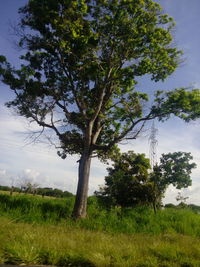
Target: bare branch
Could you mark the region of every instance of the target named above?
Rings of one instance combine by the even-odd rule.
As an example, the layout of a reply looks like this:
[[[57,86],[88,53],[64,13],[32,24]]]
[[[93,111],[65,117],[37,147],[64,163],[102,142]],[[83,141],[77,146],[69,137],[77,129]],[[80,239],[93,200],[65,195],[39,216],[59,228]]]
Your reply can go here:
[[[60,138],[61,136],[61,134],[58,130],[54,125],[51,125],[39,120],[36,115],[35,117],[32,113],[31,117],[39,124],[37,125],[48,128],[53,129]]]
[[[55,102],[56,105],[62,109],[68,119],[69,119],[71,114],[66,107],[66,105],[62,105],[57,99]]]
[[[137,138],[142,131],[145,125],[146,121],[143,121],[143,122],[140,128],[138,128],[140,129],[136,131],[136,135],[135,133],[132,137],[127,137],[123,139],[126,140],[132,140]]]
[[[32,140],[30,142],[26,143],[23,147],[27,146],[31,144],[35,144],[36,142],[44,132],[44,128],[45,129],[43,126],[41,131],[31,132],[31,135],[28,137]]]

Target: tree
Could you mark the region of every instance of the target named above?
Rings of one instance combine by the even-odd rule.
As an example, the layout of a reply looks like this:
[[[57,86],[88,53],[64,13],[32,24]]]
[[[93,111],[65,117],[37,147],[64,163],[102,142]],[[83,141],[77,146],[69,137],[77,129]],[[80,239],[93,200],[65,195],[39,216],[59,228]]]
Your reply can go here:
[[[161,7],[156,3],[150,0],[55,0],[29,0],[28,4],[19,10],[21,20],[17,28],[21,29],[19,45],[25,51],[20,58],[22,62],[21,67],[17,69],[10,65],[4,56],[0,56],[0,73],[2,81],[10,87],[16,94],[16,98],[8,103],[7,107],[14,107],[17,113],[32,122],[36,122],[41,128],[42,132],[50,130],[58,137],[58,155],[65,159],[67,154],[76,154],[80,155],[79,166],[79,177],[76,198],[73,215],[77,218],[86,216],[89,174],[92,157],[96,156],[103,160],[117,150],[117,144],[125,139],[136,139],[146,121],[156,118],[160,120],[168,119],[173,114],[187,121],[198,118],[200,114],[200,99],[199,90],[187,90],[183,88],[167,92],[156,92],[154,104],[147,109],[148,95],[142,91],[136,90],[137,78],[146,74],[150,76],[153,81],[163,80],[173,72],[179,64],[181,52],[171,45],[172,41],[171,30],[174,25],[173,19],[162,13]]]
[[[145,158],[145,154],[136,154],[132,151],[128,151],[130,152],[120,154],[120,157],[115,159],[112,167],[107,168],[108,172],[108,176],[105,177],[105,186],[100,188],[100,192],[96,191],[95,194],[100,201],[103,205],[108,207],[115,206],[128,207],[132,207],[139,204],[146,204],[151,202],[151,183],[149,183],[149,171],[151,167],[150,164],[149,159]]]
[[[196,167],[196,163],[189,163],[193,158],[190,153],[182,152],[177,152],[165,154],[162,154],[159,165],[155,166],[153,172],[149,173],[150,167],[149,159],[145,158],[145,154],[135,154],[132,150],[127,153],[122,153],[120,157],[118,157],[114,160],[113,167],[107,169],[109,174],[105,178],[105,186],[100,188],[100,191],[95,193],[101,202],[109,207],[118,205],[122,207],[132,207],[139,204],[152,204],[156,214],[157,207],[161,205],[162,198],[164,197],[166,190],[169,185],[173,185],[178,189],[185,188],[191,185],[192,181],[190,176],[192,169]]]
[[[178,192],[178,194],[176,198],[177,201],[180,201],[180,203],[186,203],[186,202],[189,197],[187,197],[181,194],[181,192]]]
[[[40,184],[34,183],[29,179],[25,178],[24,179],[23,178],[21,182],[20,180],[21,188],[21,190],[26,193],[29,193],[35,195],[37,191],[37,189],[39,185]]]
[[[165,193],[167,188],[169,185],[173,185],[176,189],[179,189],[186,188],[192,184],[192,181],[190,175],[192,171],[193,168],[197,168],[195,163],[190,163],[190,162],[193,158],[190,153],[184,152],[173,152],[175,153],[162,154],[162,156],[160,159],[160,164],[154,167],[154,169],[152,173],[151,174],[150,181],[152,181],[154,186],[154,194],[153,203],[154,209],[156,212],[156,207],[161,201],[161,200]]]

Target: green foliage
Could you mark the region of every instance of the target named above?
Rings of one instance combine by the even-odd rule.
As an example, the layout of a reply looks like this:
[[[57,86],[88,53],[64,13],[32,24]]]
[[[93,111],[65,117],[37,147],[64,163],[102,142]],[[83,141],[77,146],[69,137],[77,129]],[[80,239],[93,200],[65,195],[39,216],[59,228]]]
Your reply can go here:
[[[21,57],[21,68],[17,70],[9,64],[4,56],[0,56],[0,74],[4,83],[9,85],[16,94],[16,99],[6,104],[10,107],[14,106],[20,115],[35,121],[42,127],[54,130],[61,144],[61,150],[57,154],[64,159],[68,153],[72,154],[76,153],[81,154],[84,150],[88,127],[90,127],[90,140],[89,144],[91,152],[96,152],[100,158],[109,157],[113,147],[130,133],[129,138],[136,138],[133,128],[145,121],[157,117],[162,120],[167,118],[172,114],[176,115],[187,121],[199,117],[199,90],[187,91],[180,89],[162,94],[157,92],[154,104],[149,113],[145,113],[143,105],[144,101],[148,101],[148,95],[135,89],[137,77],[148,73],[154,81],[163,80],[175,70],[178,65],[181,52],[171,45],[172,41],[171,31],[174,25],[173,19],[164,13],[158,3],[150,0],[124,1],[94,1],[32,0],[19,10],[21,17],[19,25],[23,33],[19,42],[19,46],[25,48],[25,52]],[[56,119],[59,113],[59,120]],[[51,115],[51,122],[48,120]]]
[[[160,164],[155,166],[153,171],[150,175],[150,181],[153,182],[153,196],[154,206],[155,208],[157,204],[161,202],[162,197],[163,197],[166,190],[169,185],[172,185],[178,189],[186,188],[192,184],[192,181],[190,175],[192,171],[192,169],[196,167],[196,163],[190,163],[190,162],[193,158],[190,153],[184,152],[173,152],[175,153],[162,154],[161,158],[160,159]]]
[[[108,176],[105,177],[105,186],[99,190],[101,191],[95,193],[103,204],[109,207],[118,205],[122,207],[132,207],[139,204],[143,203],[149,203],[150,199],[151,184],[148,183],[149,176],[148,171],[150,167],[149,159],[145,158],[145,154],[136,154],[132,151],[126,152],[128,153],[123,153],[114,159],[113,167],[108,169]]]
[[[67,191],[63,191],[59,189],[56,188],[52,189],[54,188],[49,188],[45,187],[47,188],[37,188],[37,191],[36,191],[38,195],[47,196],[61,198],[72,197],[73,195],[73,194]]]
[[[195,212],[199,214],[200,212],[200,206],[193,204],[189,204],[188,207]]]
[[[17,187],[1,186],[0,185],[0,190],[5,191],[11,191],[12,190],[14,192],[21,192],[21,189]]]
[[[154,267],[167,266],[186,266],[197,267],[200,261],[199,245],[200,229],[199,215],[195,214],[189,210],[180,210],[168,209],[163,211],[159,211],[155,216],[152,211],[143,208],[127,210],[123,215],[119,217],[113,212],[106,213],[105,216],[94,208],[96,211],[96,218],[94,211],[92,216],[88,219],[76,222],[71,221],[67,223],[54,225],[49,224],[41,225],[34,223],[28,224],[11,219],[1,216],[0,225],[0,263],[15,264],[37,265],[70,266],[108,266],[112,265],[117,266],[150,266]]]
[[[133,234],[138,233],[144,233],[157,235],[169,232],[200,237],[200,217],[197,211],[194,211],[190,206],[182,208],[178,206],[174,208],[167,208],[163,210],[159,210],[156,215],[151,208],[144,206],[138,206],[134,208],[126,208],[122,209],[117,207],[108,210],[99,205],[98,201],[95,196],[89,197],[88,204],[88,216],[84,220],[76,221],[70,218],[70,216],[73,206],[74,200],[73,198],[61,199],[45,199],[36,196],[20,195],[12,196],[0,194],[0,214],[12,218],[13,221],[20,222],[61,225],[63,224],[70,227],[72,226],[77,229],[83,229],[95,231],[102,231],[114,234],[119,233]]]
[[[162,179],[161,183],[166,186],[171,184],[177,188],[178,189],[184,188],[190,186],[192,182],[190,176],[191,173],[193,168],[197,168],[195,163],[190,163],[190,162],[193,158],[190,153],[182,152],[173,152],[175,153],[162,154],[162,156],[160,160],[159,169],[159,170],[162,174]]]
[[[196,163],[189,163],[193,158],[190,153],[182,152],[178,152],[163,154],[160,159],[160,164],[155,166],[153,171],[149,173],[150,167],[149,161],[144,154],[135,154],[132,150],[126,153],[118,154],[113,159],[113,167],[108,169],[108,176],[105,177],[105,186],[95,193],[101,204],[105,207],[117,206],[118,205],[122,207],[132,207],[139,204],[153,204],[154,210],[160,205],[163,197],[168,186],[172,185],[179,189],[190,186],[192,182],[190,176],[192,169],[196,167]]]
[[[174,91],[166,92],[160,91],[156,92],[156,93],[155,103],[158,103],[152,107],[152,111],[159,120],[163,121],[169,118],[170,114],[174,114],[174,115],[179,117],[187,122],[196,119],[200,114],[200,107],[199,103],[200,99],[200,91],[197,89],[192,90],[192,91],[187,88],[181,88],[179,89],[175,89]]]
[[[38,222],[57,222],[63,219],[66,219],[70,214],[73,204],[75,198],[69,198],[61,200],[62,199],[44,199],[40,197],[24,195],[17,195],[11,196],[4,194],[0,194],[0,209],[2,213],[9,214],[17,219],[22,220],[29,222],[37,221]]]

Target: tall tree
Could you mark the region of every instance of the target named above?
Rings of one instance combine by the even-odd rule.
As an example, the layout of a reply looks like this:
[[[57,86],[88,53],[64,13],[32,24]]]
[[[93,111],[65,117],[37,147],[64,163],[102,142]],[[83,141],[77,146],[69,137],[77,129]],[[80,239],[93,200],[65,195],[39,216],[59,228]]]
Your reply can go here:
[[[125,139],[135,139],[146,121],[156,117],[163,120],[173,114],[186,120],[195,119],[200,115],[200,96],[198,90],[190,91],[179,89],[169,92],[158,92],[155,97],[155,101],[152,107],[147,108],[148,95],[141,91],[136,91],[137,77],[147,74],[155,81],[163,80],[175,70],[178,65],[180,53],[172,44],[171,30],[174,25],[173,19],[162,13],[161,7],[156,3],[150,0],[29,0],[27,4],[18,11],[22,17],[18,26],[21,30],[20,35],[19,46],[24,49],[24,53],[20,58],[22,62],[20,69],[16,69],[9,64],[4,56],[0,56],[0,72],[3,82],[8,85],[16,94],[16,98],[7,104],[8,107],[14,107],[18,114],[36,123],[44,129],[54,131],[60,143],[60,149],[57,154],[63,158],[68,154],[80,154],[79,167],[79,179],[73,215],[77,217],[86,217],[86,209],[90,166],[92,156],[97,156],[102,159],[108,157],[116,147],[117,143]]]

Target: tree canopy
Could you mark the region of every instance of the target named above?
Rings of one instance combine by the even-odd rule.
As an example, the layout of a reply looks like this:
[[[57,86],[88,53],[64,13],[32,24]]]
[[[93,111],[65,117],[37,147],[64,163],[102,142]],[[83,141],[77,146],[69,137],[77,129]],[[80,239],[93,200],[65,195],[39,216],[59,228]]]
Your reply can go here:
[[[151,175],[151,181],[155,182],[160,192],[165,192],[166,188],[171,184],[172,185],[177,189],[185,188],[192,185],[192,181],[190,177],[193,168],[197,168],[195,163],[190,163],[190,162],[193,158],[190,152],[174,152],[174,153],[162,154],[161,158],[160,159],[160,164],[159,164],[154,167],[154,170]]]
[[[173,185],[177,189],[188,188],[186,187],[191,186],[192,182],[190,175],[191,175],[192,169],[196,168],[196,165],[193,161],[191,164],[192,157],[191,153],[187,152],[182,152],[177,152],[165,154],[161,154],[160,163],[155,166],[153,171],[150,175],[150,180],[153,184],[153,196],[152,200],[155,212],[157,205],[160,205],[162,199],[169,185]]]
[[[162,199],[165,195],[166,190],[169,185],[172,185],[178,189],[186,188],[192,184],[191,176],[192,169],[196,167],[195,163],[191,161],[193,158],[190,153],[184,152],[178,152],[163,154],[160,159],[160,164],[157,164],[152,172],[150,172],[150,166],[149,159],[145,158],[145,154],[137,154],[132,151],[125,153],[123,153],[115,159],[112,167],[108,168],[108,176],[105,177],[105,186],[101,187],[99,192],[95,192],[96,195],[104,206],[110,207],[118,205],[122,207],[132,207],[139,204],[152,204],[156,212],[157,206],[161,205]]]
[[[123,153],[115,159],[112,167],[107,168],[108,174],[105,178],[105,186],[100,187],[100,191],[96,191],[95,194],[100,201],[103,205],[108,207],[115,206],[128,207],[132,207],[139,204],[145,204],[150,202],[151,194],[151,185],[149,182],[149,176],[150,164],[149,159],[146,158],[144,154],[137,154],[132,151],[128,151],[127,153]]]
[[[160,120],[168,119],[173,114],[187,121],[198,118],[200,114],[200,97],[199,90],[187,90],[183,88],[166,92],[162,91],[156,92],[153,105],[148,104],[148,94],[141,90],[137,90],[137,78],[146,74],[155,82],[163,80],[175,70],[179,64],[181,53],[172,43],[173,39],[171,33],[174,23],[172,18],[162,12],[161,6],[153,1],[149,0],[54,0],[29,0],[27,4],[19,10],[21,17],[18,27],[20,31],[19,47],[23,49],[21,59],[21,66],[18,70],[8,62],[4,56],[0,56],[0,70],[1,80],[15,92],[16,98],[8,103],[7,107],[14,107],[17,113],[38,124],[44,130],[52,130],[58,138],[58,155],[65,159],[67,154],[80,154],[79,169],[79,183],[77,193],[76,207],[74,212],[76,217],[84,217],[86,213],[86,204],[91,157],[95,155],[102,159],[110,156],[117,148],[117,144],[125,139],[136,139],[146,121],[156,118]]]

